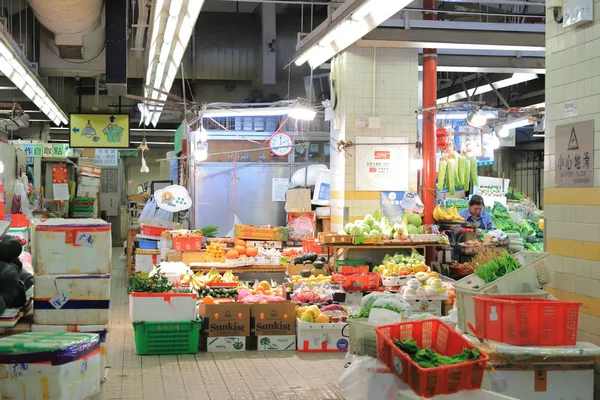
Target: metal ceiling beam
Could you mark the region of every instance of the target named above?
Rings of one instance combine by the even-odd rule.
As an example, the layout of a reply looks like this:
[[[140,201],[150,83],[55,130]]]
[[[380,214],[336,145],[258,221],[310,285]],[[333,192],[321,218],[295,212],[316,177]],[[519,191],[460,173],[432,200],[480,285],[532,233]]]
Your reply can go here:
[[[443,55],[438,55],[438,61],[439,71],[444,72],[460,72],[483,73],[528,73],[545,74],[545,59],[541,58],[525,57],[521,58],[513,57],[491,57],[479,56],[457,55]],[[422,66],[421,56],[419,61]]]
[[[545,33],[504,32],[500,35],[494,35],[484,31],[467,31],[436,29],[408,29],[379,28],[369,33],[361,40],[356,43],[357,46],[366,47],[411,48],[469,49],[473,50],[534,51],[545,51]]]
[[[431,21],[432,20],[409,19],[408,22],[402,18],[392,18],[381,24],[378,29],[391,28],[430,29],[437,29],[467,31],[492,31],[515,32],[538,33],[545,34],[545,24],[539,23],[534,24],[526,23],[505,23],[483,22],[444,21],[437,20]]]
[[[477,77],[477,79],[466,79],[462,81],[457,82],[454,86],[445,88],[438,91],[438,98],[447,97],[460,92],[465,92],[470,89],[477,88],[480,84],[480,77]],[[509,78],[513,75],[509,74],[491,74],[487,76],[492,82],[496,82],[505,79]],[[475,97],[476,93],[471,96],[471,97]]]

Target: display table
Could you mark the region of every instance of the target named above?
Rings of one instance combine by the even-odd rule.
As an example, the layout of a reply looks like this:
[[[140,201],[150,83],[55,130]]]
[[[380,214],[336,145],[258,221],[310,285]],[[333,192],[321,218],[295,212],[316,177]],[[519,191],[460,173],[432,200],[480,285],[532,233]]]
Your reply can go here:
[[[392,243],[383,241],[385,242],[379,245],[357,245],[346,243],[319,243],[319,245],[328,249],[328,253],[333,255],[333,260],[332,265],[335,265],[339,259],[346,259],[350,250],[375,250],[404,249],[409,250],[414,249],[426,251],[425,248],[442,246],[442,244],[435,242],[416,242]]]
[[[220,275],[230,270],[235,275],[239,277],[239,279],[243,281],[256,279],[261,280],[272,279],[278,282],[283,282],[286,272],[286,265],[256,265],[240,267],[214,267]],[[198,266],[198,263],[190,263],[189,266],[194,272],[199,272],[206,273],[210,271],[213,267],[212,267]]]

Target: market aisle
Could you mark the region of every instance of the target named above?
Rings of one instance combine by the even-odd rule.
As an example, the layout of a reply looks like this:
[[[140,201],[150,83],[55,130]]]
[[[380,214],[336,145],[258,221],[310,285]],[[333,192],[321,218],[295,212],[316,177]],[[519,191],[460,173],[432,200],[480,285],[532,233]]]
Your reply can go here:
[[[303,354],[295,352],[277,352],[199,353],[195,355],[165,356],[137,356],[135,352],[134,332],[128,316],[128,298],[126,294],[124,261],[118,259],[122,249],[114,248],[113,253],[111,288],[111,312],[107,361],[109,367],[107,380],[103,385],[103,399],[205,399],[215,400],[238,399],[312,399],[316,400],[342,399],[337,390],[337,384],[345,363],[343,354],[321,353]]]

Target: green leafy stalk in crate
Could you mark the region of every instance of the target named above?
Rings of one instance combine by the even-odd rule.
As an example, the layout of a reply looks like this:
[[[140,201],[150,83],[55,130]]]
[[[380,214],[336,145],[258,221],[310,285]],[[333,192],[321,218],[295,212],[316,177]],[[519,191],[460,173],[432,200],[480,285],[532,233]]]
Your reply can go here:
[[[476,360],[480,358],[480,353],[478,348],[470,349],[464,347],[462,352],[453,356],[447,356],[441,355],[430,348],[422,349],[418,346],[417,342],[413,339],[402,340],[394,339],[394,344],[402,351],[408,355],[422,368],[432,368],[440,366],[457,364],[472,360]]]
[[[519,262],[507,252],[505,251],[502,256],[491,260],[486,263],[476,267],[474,273],[487,284],[492,282],[501,277],[520,268],[521,266]]]
[[[218,233],[218,226],[206,226],[208,227],[200,228],[199,230],[202,234],[204,237],[208,237],[212,238],[217,237]],[[196,232],[198,231],[194,231],[194,233]]]

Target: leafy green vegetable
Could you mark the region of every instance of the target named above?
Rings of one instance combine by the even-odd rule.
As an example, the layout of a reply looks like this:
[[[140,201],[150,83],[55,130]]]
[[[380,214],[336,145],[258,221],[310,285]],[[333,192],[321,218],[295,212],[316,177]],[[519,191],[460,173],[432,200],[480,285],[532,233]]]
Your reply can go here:
[[[488,284],[503,276],[520,268],[521,266],[519,262],[507,252],[505,251],[502,256],[491,260],[486,263],[476,267],[474,273],[487,284]]]
[[[367,306],[361,307],[361,309],[357,313],[353,315],[353,318],[369,318],[371,310],[375,308],[386,309],[397,313],[401,313],[401,310],[398,309],[390,305],[386,305],[382,306]]]
[[[200,228],[199,231],[201,231],[202,235],[206,237],[210,237],[212,238],[217,237],[218,233],[218,226],[206,226],[208,227]]]
[[[432,368],[445,365],[452,365],[462,363],[467,361],[480,359],[480,353],[478,348],[470,349],[464,347],[462,352],[453,356],[447,356],[441,355],[430,348],[421,349],[413,338],[402,341],[395,339],[394,344],[402,351],[408,355],[422,368]]]
[[[168,277],[160,272],[160,267],[157,267],[157,273],[149,278],[147,273],[142,273],[134,274],[130,279],[127,291],[128,294],[134,292],[140,292],[159,293],[168,292],[173,289],[173,285],[169,283]]]
[[[446,173],[447,173],[448,162],[446,160],[442,159],[439,163],[438,169],[438,173],[437,190],[441,192],[443,191]]]

